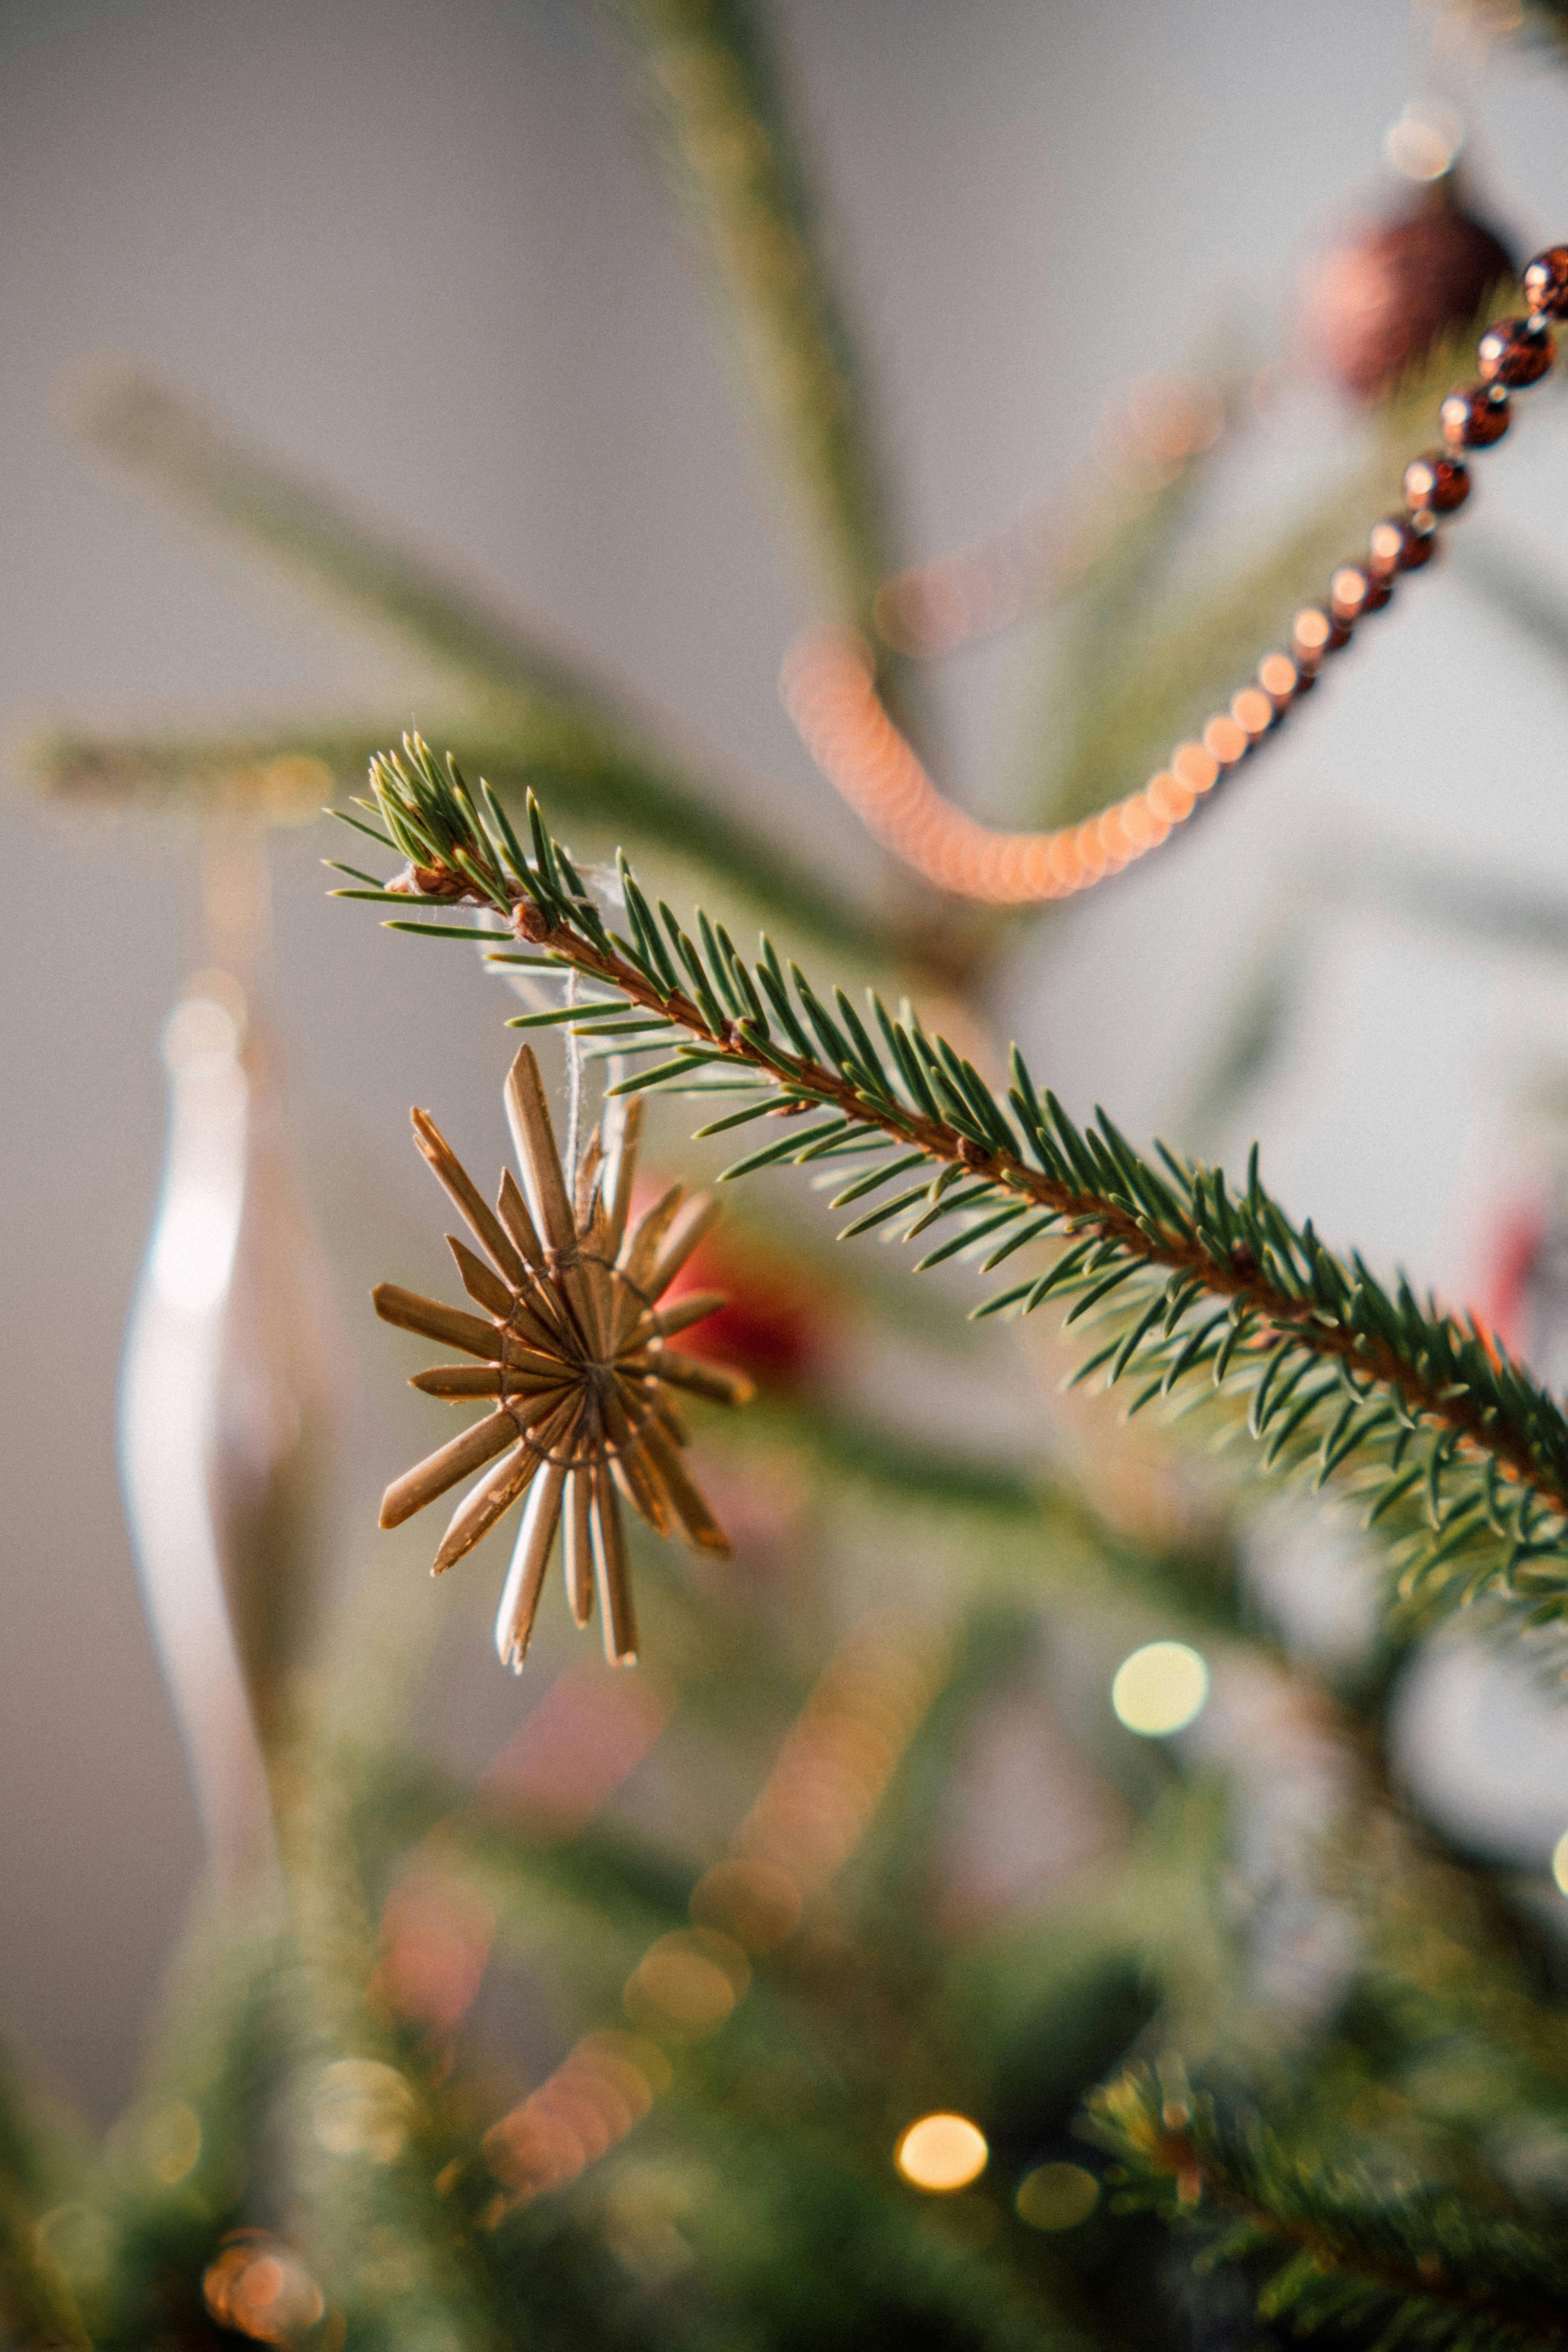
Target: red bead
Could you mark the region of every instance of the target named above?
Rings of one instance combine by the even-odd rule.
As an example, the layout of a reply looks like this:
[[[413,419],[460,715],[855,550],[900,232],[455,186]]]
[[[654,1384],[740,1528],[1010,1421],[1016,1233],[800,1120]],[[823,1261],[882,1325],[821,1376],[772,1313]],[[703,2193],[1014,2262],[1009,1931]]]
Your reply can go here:
[[[1435,520],[1429,516],[1386,518],[1374,526],[1369,540],[1369,568],[1376,576],[1421,568],[1430,561],[1436,546]]]
[[[1478,370],[1484,382],[1516,387],[1534,383],[1550,370],[1554,355],[1554,341],[1547,328],[1528,319],[1513,318],[1497,321],[1481,338],[1478,346]]]
[[[1437,513],[1452,512],[1464,503],[1469,493],[1470,479],[1468,468],[1460,457],[1436,449],[1424,454],[1406,467],[1403,486],[1411,510],[1430,509]]]
[[[1568,316],[1568,246],[1559,245],[1545,249],[1531,259],[1522,275],[1523,291],[1531,311],[1559,320]]]
[[[1436,546],[1436,526],[1430,518],[1413,518],[1409,515],[1384,515],[1382,522],[1375,522],[1366,543],[1366,569],[1377,576],[1388,576],[1395,572],[1420,572],[1421,565],[1432,563],[1432,551]]]
[[[1452,449],[1491,446],[1508,431],[1510,420],[1510,404],[1506,393],[1483,383],[1449,394],[1441,404],[1440,419],[1445,438]]]

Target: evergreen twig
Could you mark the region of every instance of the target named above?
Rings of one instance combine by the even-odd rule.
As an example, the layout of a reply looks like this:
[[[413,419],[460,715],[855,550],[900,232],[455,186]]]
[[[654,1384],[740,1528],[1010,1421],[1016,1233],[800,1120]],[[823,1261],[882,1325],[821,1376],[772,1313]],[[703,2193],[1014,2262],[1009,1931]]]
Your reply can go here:
[[[1378,2352],[1399,2342],[1483,2352],[1560,2345],[1568,2335],[1568,2289],[1560,2230],[1552,2213],[1489,2209],[1440,2186],[1394,2189],[1353,2166],[1296,2152],[1258,2120],[1226,2117],[1212,2100],[1169,2087],[1150,2069],[1138,2066],[1094,2095],[1090,2106],[1095,2136],[1118,2156],[1125,2203],[1152,2205],[1167,2220],[1214,2229],[1205,2263],[1259,2257],[1272,2266],[1259,2294],[1258,2314],[1305,2333],[1327,2324],[1369,2336]]]
[[[828,611],[868,616],[872,596],[890,565],[886,520],[887,494],[864,375],[822,234],[800,139],[789,117],[784,79],[766,25],[746,0],[616,0],[616,10],[639,53],[645,89],[681,194],[711,266],[763,422],[775,442],[809,538]]]
[[[1052,1293],[1070,1302],[1068,1324],[1089,1318],[1094,1346],[1076,1378],[1138,1381],[1131,1412],[1179,1388],[1188,1402],[1218,1390],[1241,1407],[1268,1466],[1346,1481],[1394,1537],[1401,1600],[1427,1614],[1488,1596],[1531,1628],[1568,1616],[1568,1419],[1538,1382],[1468,1325],[1326,1250],[1309,1221],[1298,1226],[1262,1187],[1255,1149],[1245,1186],[1159,1148],[1162,1168],[1138,1155],[1105,1114],[1081,1131],[1013,1053],[1014,1083],[1004,1100],[943,1038],[930,1038],[910,1007],[898,1019],[873,995],[865,1019],[839,989],[828,1003],[763,939],[760,961],[744,963],[723,930],[700,920],[700,946],[662,905],[656,915],[622,857],[629,939],[611,932],[530,797],[531,857],[494,806],[484,821],[453,762],[442,772],[416,736],[372,767],[386,845],[410,862],[389,893],[351,889],[340,895],[446,908],[479,904],[542,965],[574,970],[597,987],[578,1003],[540,1018],[592,1034],[609,1015],[619,1032],[588,1050],[652,1063],[611,1090],[672,1092],[723,1108],[711,1128],[783,1113],[786,1129],[730,1166],[728,1179],[788,1161],[852,1161],[840,1205],[866,1196],[918,1156],[922,1179],[849,1221],[844,1238],[882,1224],[910,1238],[963,1213],[965,1218],[916,1268],[985,1248],[984,1271],[1026,1243],[1048,1238],[1069,1244],[1047,1268],[993,1293],[974,1313],[1032,1312]],[[390,927],[440,936],[441,923],[393,918]]]
[[[131,371],[101,375],[81,405],[80,424],[96,446],[174,507],[249,546],[437,664],[456,681],[462,698],[443,697],[449,713],[472,709],[460,732],[466,751],[507,793],[532,784],[584,819],[646,843],[682,850],[757,902],[841,949],[868,943],[880,951],[905,953],[867,913],[733,811],[761,797],[705,749],[692,749],[677,723],[595,673],[589,656],[557,639],[549,627],[401,543],[395,535],[205,414],[172,389]],[[64,797],[145,802],[169,798],[237,799],[265,819],[298,813],[289,774],[295,762],[323,761],[336,772],[362,774],[371,750],[386,736],[340,723],[227,739],[45,740],[33,756],[44,785]]]

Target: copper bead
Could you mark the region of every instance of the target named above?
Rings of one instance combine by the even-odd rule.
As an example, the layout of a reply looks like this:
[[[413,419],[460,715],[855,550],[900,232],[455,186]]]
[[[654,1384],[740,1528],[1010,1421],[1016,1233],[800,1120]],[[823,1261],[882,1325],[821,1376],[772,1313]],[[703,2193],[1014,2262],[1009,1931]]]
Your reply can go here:
[[[1505,390],[1481,383],[1450,393],[1442,403],[1439,414],[1445,439],[1452,449],[1491,446],[1509,430],[1511,406]]]
[[[1415,459],[1405,469],[1403,485],[1406,500],[1413,512],[1426,509],[1437,513],[1452,512],[1464,503],[1470,491],[1470,477],[1463,460],[1447,451],[1432,450]]]
[[[1205,748],[1223,770],[1237,764],[1249,749],[1252,739],[1240,720],[1232,713],[1220,713],[1212,717],[1203,730],[1202,740]]]
[[[1559,245],[1542,250],[1529,262],[1522,275],[1522,290],[1532,312],[1558,320],[1568,317],[1568,245]]]
[[[1393,593],[1386,575],[1374,573],[1369,566],[1347,565],[1336,570],[1331,582],[1330,608],[1337,621],[1347,627],[1364,614],[1383,608]]]
[[[1375,574],[1386,576],[1394,572],[1419,569],[1429,562],[1436,545],[1435,520],[1428,513],[1413,517],[1387,517],[1374,526],[1369,537],[1369,569]]]
[[[1258,687],[1249,687],[1239,691],[1232,699],[1229,709],[1230,717],[1251,741],[1257,740],[1274,725],[1277,714],[1274,700],[1268,692]]]
[[[1310,676],[1304,677],[1296,662],[1289,656],[1273,651],[1265,656],[1258,666],[1258,677],[1259,688],[1279,712],[1282,712],[1295,696],[1311,683]]]
[[[1309,606],[1299,611],[1292,625],[1291,642],[1293,652],[1303,671],[1314,667],[1326,655],[1337,650],[1348,642],[1352,631],[1344,622],[1321,606]]]
[[[1478,347],[1478,372],[1486,383],[1515,387],[1534,383],[1551,369],[1554,355],[1553,338],[1542,322],[1518,317],[1497,321],[1480,339]]]

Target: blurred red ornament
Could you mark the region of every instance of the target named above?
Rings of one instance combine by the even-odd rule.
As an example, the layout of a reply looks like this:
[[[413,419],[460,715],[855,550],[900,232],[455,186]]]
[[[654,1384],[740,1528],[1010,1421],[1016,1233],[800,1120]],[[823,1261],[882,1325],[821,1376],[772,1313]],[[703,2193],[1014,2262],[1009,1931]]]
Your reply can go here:
[[[1298,303],[1297,345],[1304,364],[1354,399],[1371,402],[1387,393],[1405,372],[1419,363],[1447,332],[1472,322],[1491,289],[1512,277],[1515,264],[1496,233],[1468,208],[1450,172],[1408,198],[1393,215],[1354,219],[1307,266]]]
[[[779,1389],[803,1385],[822,1370],[830,1343],[834,1309],[826,1283],[787,1253],[754,1239],[722,1231],[705,1238],[665,1296],[668,1304],[690,1290],[713,1289],[724,1292],[727,1303],[682,1334],[680,1347],[695,1354],[720,1358],[750,1375],[761,1387]]]
[[[1479,1320],[1485,1330],[1527,1367],[1553,1393],[1568,1390],[1568,1197],[1560,1176],[1535,1197],[1517,1199],[1500,1213],[1487,1240]]]

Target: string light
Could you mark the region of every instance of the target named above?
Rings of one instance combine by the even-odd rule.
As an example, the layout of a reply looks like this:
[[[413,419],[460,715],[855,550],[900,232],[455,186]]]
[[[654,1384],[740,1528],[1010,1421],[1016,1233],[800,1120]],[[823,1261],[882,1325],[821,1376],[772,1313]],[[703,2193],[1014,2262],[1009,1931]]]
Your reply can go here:
[[[1159,1641],[1142,1646],[1125,1658],[1113,1678],[1110,1696],[1113,1711],[1125,1727],[1144,1738],[1166,1737],[1186,1727],[1202,1710],[1209,1692],[1209,1671],[1200,1653],[1177,1641]]]
[[[929,2194],[951,2194],[970,2185],[983,2173],[989,2158],[988,2142],[972,2120],[955,2113],[937,2111],[909,2125],[899,2138],[894,2159],[900,2173],[913,2186]]]

